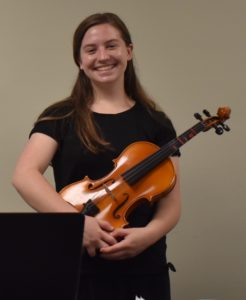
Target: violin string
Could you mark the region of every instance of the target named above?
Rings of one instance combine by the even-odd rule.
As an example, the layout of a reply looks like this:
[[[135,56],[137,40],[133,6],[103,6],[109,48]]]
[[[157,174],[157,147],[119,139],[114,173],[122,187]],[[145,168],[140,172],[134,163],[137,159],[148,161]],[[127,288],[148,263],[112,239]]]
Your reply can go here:
[[[113,183],[109,185],[109,186],[104,183],[103,183],[97,187],[96,188],[96,189],[100,188],[100,190],[96,191],[95,192],[91,198],[90,196],[90,200],[95,201],[93,200],[98,199],[105,196],[105,195],[109,195],[109,193],[107,193],[107,189],[109,189],[110,192],[116,188],[110,189],[110,187],[116,182],[120,182],[121,185],[122,183],[121,176],[120,176],[116,177],[116,178]],[[116,198],[116,194],[112,195]],[[117,188],[119,185],[116,186],[116,187]],[[114,200],[112,196],[111,198]]]
[[[154,167],[159,161],[163,160],[173,153],[170,153],[170,149],[174,148],[173,149],[172,152],[176,152],[184,143],[180,143],[180,145],[177,145],[178,147],[173,148],[174,145],[177,144],[178,140],[188,135],[188,133],[192,131],[194,136],[201,131],[204,127],[204,125],[200,122],[194,126],[190,129],[188,130],[178,137],[172,140],[164,146],[162,147],[156,152],[152,154],[130,169],[128,170],[120,176],[117,177],[119,178],[114,180],[118,182],[120,181],[118,180],[122,177],[126,182],[130,184],[135,182],[136,179],[144,173],[146,169],[152,169],[152,165]],[[106,192],[105,188],[104,188],[94,193],[90,200],[98,199],[99,198],[104,196]],[[114,197],[118,198],[117,197],[117,188],[114,195]],[[101,186],[97,187],[100,188]]]
[[[194,126],[178,137],[172,140],[158,151],[151,155],[134,167],[128,171],[126,173],[124,177],[129,183],[133,182],[134,183],[139,175],[141,178],[141,173],[147,172],[146,171],[146,169],[151,169],[157,165],[160,162],[171,155],[172,153],[176,152],[178,148],[179,148],[187,141],[191,138],[191,137],[187,136],[192,132],[192,137],[196,135],[196,134],[204,128],[204,125],[200,122]],[[172,147],[176,144],[177,147]]]
[[[191,128],[182,134],[178,137],[172,140],[164,146],[162,147],[156,152],[152,154],[136,165],[127,171],[123,174],[123,178],[130,184],[134,183],[146,173],[153,168],[163,160],[168,157],[175,152],[184,144],[202,130],[203,130],[205,126],[204,126],[203,122],[199,122]]]

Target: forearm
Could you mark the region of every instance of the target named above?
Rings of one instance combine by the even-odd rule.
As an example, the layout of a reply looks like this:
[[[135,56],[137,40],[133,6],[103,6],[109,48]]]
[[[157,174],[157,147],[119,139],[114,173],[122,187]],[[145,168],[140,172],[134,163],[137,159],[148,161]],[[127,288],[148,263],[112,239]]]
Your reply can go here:
[[[121,241],[114,245],[109,247],[105,247],[100,250],[104,258],[112,260],[124,259],[136,256],[155,243],[170,231],[177,223],[180,217],[181,208],[180,191],[180,184],[178,162],[178,158],[172,159],[173,161],[176,173],[176,183],[172,191],[159,201],[157,211],[155,215],[151,221],[145,227],[133,228],[120,228],[115,230],[112,234],[113,237]]]
[[[150,238],[152,243],[155,242],[172,230],[178,222],[180,218],[181,212],[181,206],[180,183],[180,176],[178,158],[172,158],[176,174],[176,182],[174,188],[164,197],[158,202],[158,208],[156,213],[154,217],[146,227],[146,232]]]
[[[176,225],[180,219],[181,209],[180,201],[177,199],[173,199],[170,197],[165,199],[165,198],[161,199],[161,204],[160,202],[159,208],[155,216],[154,217],[146,227],[146,232],[149,232],[148,236],[150,236],[152,241],[151,244],[157,241],[162,237],[172,230]]]
[[[17,191],[28,204],[37,211],[42,212],[77,212],[75,208],[62,199],[60,195],[57,193],[53,187],[39,171],[34,169],[27,169],[29,170],[19,171],[15,172],[12,182]]]

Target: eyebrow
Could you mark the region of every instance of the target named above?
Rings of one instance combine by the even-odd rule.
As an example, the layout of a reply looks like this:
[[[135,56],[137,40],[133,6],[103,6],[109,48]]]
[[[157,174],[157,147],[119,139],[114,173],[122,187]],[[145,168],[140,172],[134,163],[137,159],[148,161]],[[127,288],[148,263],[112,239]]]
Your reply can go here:
[[[83,47],[83,49],[90,48],[88,47],[93,47],[97,44],[93,43],[89,43],[91,44],[85,44]],[[120,40],[118,39],[110,39],[112,40],[108,40],[104,43],[107,44],[113,42],[117,42]]]

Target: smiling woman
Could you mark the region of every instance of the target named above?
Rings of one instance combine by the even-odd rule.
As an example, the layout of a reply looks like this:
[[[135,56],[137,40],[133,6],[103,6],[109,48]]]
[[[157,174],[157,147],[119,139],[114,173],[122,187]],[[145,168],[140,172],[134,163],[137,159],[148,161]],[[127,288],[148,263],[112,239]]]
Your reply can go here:
[[[133,62],[133,46],[128,29],[117,15],[111,13],[93,14],[81,22],[75,32],[73,45],[75,62],[78,67],[78,76],[70,96],[63,100],[48,107],[39,117],[30,134],[30,138],[17,164],[13,180],[13,184],[28,204],[38,211],[59,212],[73,212],[78,211],[63,199],[59,191],[70,184],[80,180],[86,176],[92,179],[99,179],[111,172],[114,166],[113,162],[127,146],[136,141],[146,141],[161,146],[173,139],[176,134],[171,122],[164,113],[158,110],[154,101],[147,96],[136,75]],[[166,259],[166,235],[178,222],[180,214],[180,196],[178,158],[179,152],[170,161],[176,173],[176,183],[172,190],[156,204],[151,207],[144,202],[128,216],[129,227],[114,229],[108,222],[85,215],[83,246],[85,250],[83,254],[79,299],[96,300],[102,299],[115,300],[131,300],[140,295],[145,300],[170,300],[170,291],[168,270],[169,266]],[[56,190],[46,181],[43,174],[51,163],[54,170]],[[110,184],[105,187],[110,192]]]
[[[83,70],[86,75],[90,79],[94,89],[101,83],[110,83],[116,85],[123,86],[124,78],[124,73],[126,69],[128,61],[132,59],[132,45],[127,45],[123,40],[119,31],[114,27],[108,24],[100,24],[89,29],[84,36],[81,46],[81,56],[80,69]]]

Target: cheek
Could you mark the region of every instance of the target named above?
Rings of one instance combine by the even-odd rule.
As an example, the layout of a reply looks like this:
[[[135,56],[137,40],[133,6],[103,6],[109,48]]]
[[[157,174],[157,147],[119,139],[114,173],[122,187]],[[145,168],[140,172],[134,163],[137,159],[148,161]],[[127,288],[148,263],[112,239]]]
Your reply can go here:
[[[114,58],[120,61],[122,62],[120,63],[126,64],[129,59],[128,60],[128,56],[126,52],[122,50],[120,51],[116,53],[115,52]]]
[[[81,58],[80,69],[86,69],[91,63],[91,59],[90,59],[87,57],[83,57]]]

